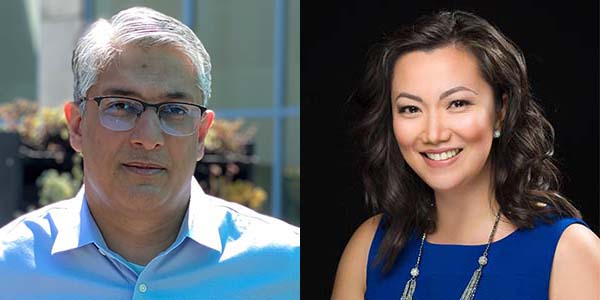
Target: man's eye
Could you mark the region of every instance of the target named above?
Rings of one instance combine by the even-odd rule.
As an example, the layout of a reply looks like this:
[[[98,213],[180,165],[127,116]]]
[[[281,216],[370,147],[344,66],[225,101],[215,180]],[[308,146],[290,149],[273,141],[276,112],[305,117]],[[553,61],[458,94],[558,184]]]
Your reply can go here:
[[[107,102],[107,106],[105,110],[111,112],[131,113],[138,114],[140,110],[138,106],[130,102],[126,101],[112,101],[108,103]]]
[[[109,115],[122,117],[135,115],[139,115],[143,111],[143,107],[135,102],[117,99],[106,99],[105,102],[102,102],[102,106],[101,108],[104,113]]]
[[[109,108],[120,110],[129,110],[131,109],[131,105],[129,103],[121,102],[115,102],[117,103],[112,103],[110,107]]]
[[[186,115],[188,112],[189,111],[185,106],[181,105],[167,105],[162,108],[162,113],[164,113],[171,116],[179,116]]]

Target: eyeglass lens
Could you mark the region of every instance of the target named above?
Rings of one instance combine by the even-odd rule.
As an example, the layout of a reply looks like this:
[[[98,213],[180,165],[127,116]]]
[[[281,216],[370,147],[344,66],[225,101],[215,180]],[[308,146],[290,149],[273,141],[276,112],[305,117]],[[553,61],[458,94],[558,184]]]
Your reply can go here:
[[[161,128],[165,133],[176,136],[187,136],[192,134],[197,131],[201,118],[202,110],[195,106],[182,103],[166,103],[159,106],[158,115]],[[133,128],[137,119],[145,110],[144,106],[141,102],[129,99],[119,98],[103,98],[99,108],[101,124],[107,128],[116,131],[126,131]]]

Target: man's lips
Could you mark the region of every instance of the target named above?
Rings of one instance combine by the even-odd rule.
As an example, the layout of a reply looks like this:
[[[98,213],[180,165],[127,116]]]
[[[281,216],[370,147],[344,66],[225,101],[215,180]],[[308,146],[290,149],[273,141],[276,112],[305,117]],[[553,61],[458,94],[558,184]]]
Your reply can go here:
[[[163,166],[159,164],[152,162],[143,162],[135,161],[133,162],[127,162],[122,164],[125,168],[137,174],[142,175],[154,175],[166,170],[167,169]]]
[[[153,163],[141,162],[126,162],[128,163],[123,163],[123,165],[131,167],[143,168],[154,169],[166,169],[161,165]]]

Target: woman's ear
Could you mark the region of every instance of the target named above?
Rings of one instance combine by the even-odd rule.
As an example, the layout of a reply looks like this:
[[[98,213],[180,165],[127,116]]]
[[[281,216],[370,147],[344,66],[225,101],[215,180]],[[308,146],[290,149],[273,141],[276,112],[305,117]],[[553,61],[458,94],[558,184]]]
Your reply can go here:
[[[79,105],[74,102],[70,101],[65,103],[63,108],[69,132],[69,138],[72,148],[78,152],[82,152],[82,142],[81,123],[82,119]]]

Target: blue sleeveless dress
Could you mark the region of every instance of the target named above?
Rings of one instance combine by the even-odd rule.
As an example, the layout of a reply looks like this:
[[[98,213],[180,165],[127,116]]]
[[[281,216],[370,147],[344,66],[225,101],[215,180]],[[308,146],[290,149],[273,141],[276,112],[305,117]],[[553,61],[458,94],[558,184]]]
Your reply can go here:
[[[588,226],[582,220],[571,218],[563,218],[550,225],[539,221],[533,229],[520,229],[491,245],[488,256],[488,263],[484,268],[475,296],[476,300],[514,299],[527,300],[547,300],[550,275],[555,250],[562,232],[571,224],[578,223]],[[466,246],[462,245],[446,245],[432,244],[425,241],[420,266],[420,273],[416,282],[415,300],[459,300],[474,271],[478,266],[477,261],[485,249],[485,245]],[[364,299],[371,300],[400,299],[405,285],[410,278],[410,269],[415,265],[420,244],[420,236],[412,235],[404,248],[399,254],[392,270],[384,276],[381,271],[383,264],[376,264],[375,259],[385,232],[380,222],[371,245],[367,268],[367,287]]]

